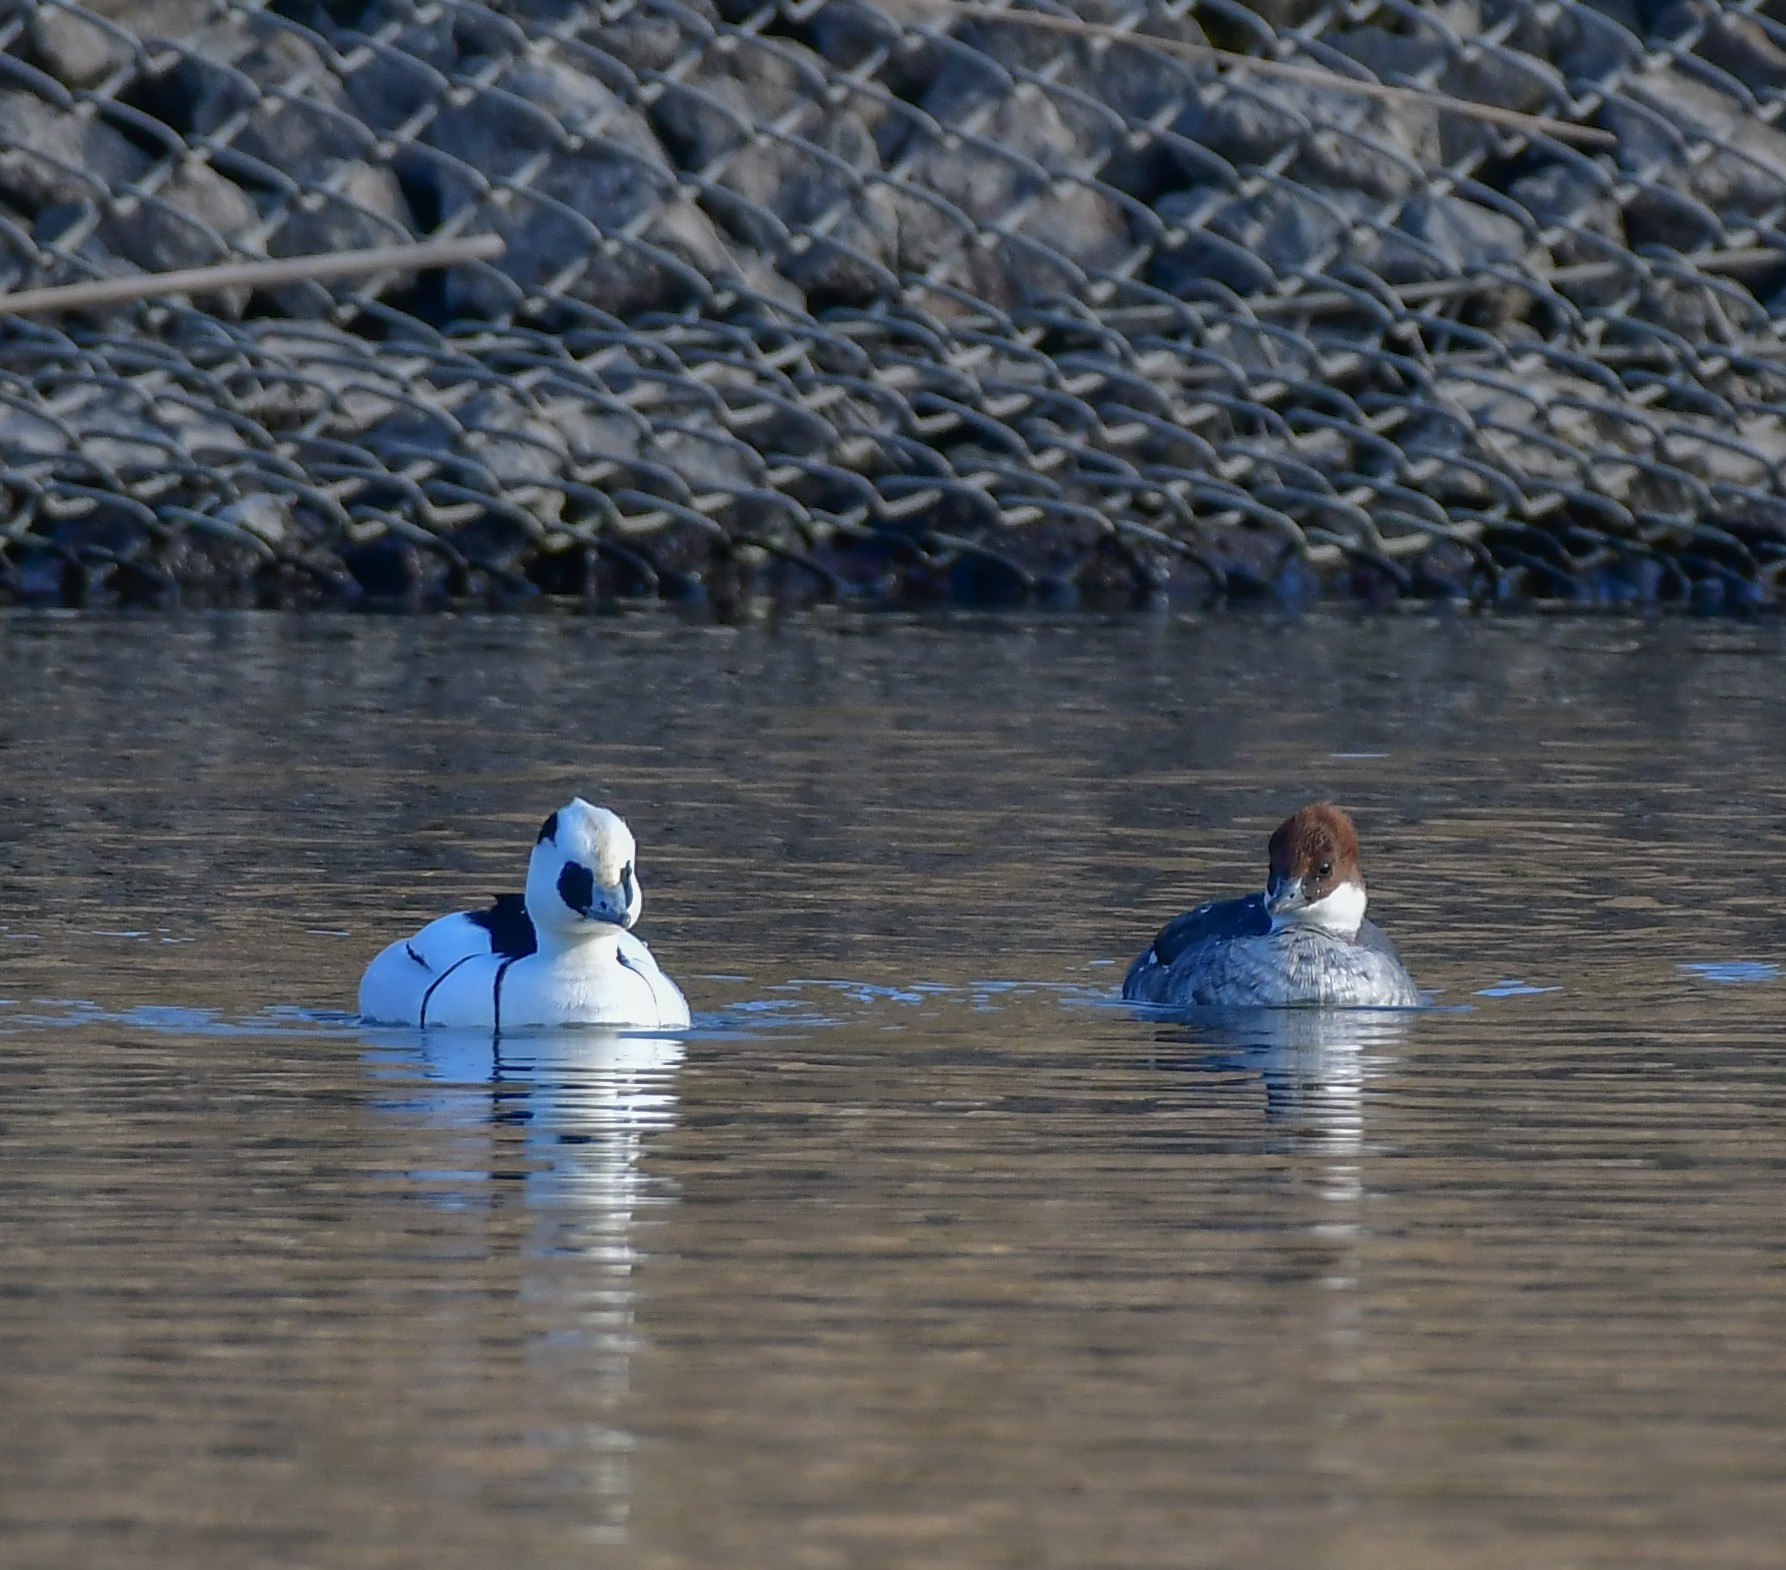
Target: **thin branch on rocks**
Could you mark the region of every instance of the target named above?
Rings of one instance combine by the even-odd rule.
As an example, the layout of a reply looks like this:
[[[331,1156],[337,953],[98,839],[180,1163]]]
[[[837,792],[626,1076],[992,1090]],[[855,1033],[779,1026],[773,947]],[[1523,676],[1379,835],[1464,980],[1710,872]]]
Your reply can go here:
[[[291,283],[393,271],[410,271],[497,259],[506,247],[498,235],[479,235],[454,239],[254,262],[239,262],[67,284],[0,295],[0,315],[30,315],[116,304],[175,295],[203,295],[231,289],[272,287]]]
[[[1232,71],[1280,78],[1389,102],[1430,106],[1514,130],[1593,146],[1616,147],[1617,137],[1602,129],[1467,100],[1438,90],[1409,88],[1349,76],[1326,68],[1266,59],[1209,45],[1167,39],[1078,19],[963,0],[932,0],[974,20],[1032,27],[1167,53]]]

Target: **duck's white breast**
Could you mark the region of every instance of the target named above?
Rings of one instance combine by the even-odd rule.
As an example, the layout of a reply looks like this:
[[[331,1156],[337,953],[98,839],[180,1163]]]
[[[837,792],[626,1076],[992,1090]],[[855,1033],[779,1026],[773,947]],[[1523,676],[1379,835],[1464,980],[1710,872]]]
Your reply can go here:
[[[416,962],[401,943],[390,946],[370,967],[361,988],[361,1014],[368,1018],[428,1026],[504,1029],[573,1024],[682,1028],[690,1023],[686,1002],[674,983],[665,977],[642,942],[623,933],[618,944],[602,944],[599,955],[575,951],[512,958],[488,952],[464,954],[437,972]]]

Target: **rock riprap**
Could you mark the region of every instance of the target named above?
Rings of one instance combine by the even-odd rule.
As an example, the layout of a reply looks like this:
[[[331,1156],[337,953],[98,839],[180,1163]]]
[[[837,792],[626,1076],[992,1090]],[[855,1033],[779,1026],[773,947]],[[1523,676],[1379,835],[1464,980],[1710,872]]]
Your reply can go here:
[[[1747,606],[1773,603],[1786,553],[1782,215],[1786,210],[1786,28],[1772,6],[1614,0],[1159,5],[1106,0],[1030,12],[932,0],[764,5],[745,0],[294,1],[270,7],[201,0],[0,1],[0,287],[40,285],[489,232],[506,242],[499,261],[9,319],[0,328],[0,599],[280,604],[662,598],[1132,604],[1333,595]],[[1237,51],[1316,75],[1232,69]],[[1496,123],[1472,105],[1549,119]]]

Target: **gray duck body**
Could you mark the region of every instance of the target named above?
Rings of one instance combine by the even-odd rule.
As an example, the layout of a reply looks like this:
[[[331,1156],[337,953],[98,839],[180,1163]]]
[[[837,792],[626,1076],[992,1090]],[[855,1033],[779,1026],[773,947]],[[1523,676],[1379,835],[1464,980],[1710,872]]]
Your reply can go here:
[[[1262,893],[1243,898],[1208,902],[1167,924],[1131,966],[1122,987],[1125,1000],[1180,1006],[1299,1007],[1408,1007],[1420,1004],[1420,994],[1389,937],[1368,920],[1362,921],[1353,939],[1305,921],[1274,924]]]

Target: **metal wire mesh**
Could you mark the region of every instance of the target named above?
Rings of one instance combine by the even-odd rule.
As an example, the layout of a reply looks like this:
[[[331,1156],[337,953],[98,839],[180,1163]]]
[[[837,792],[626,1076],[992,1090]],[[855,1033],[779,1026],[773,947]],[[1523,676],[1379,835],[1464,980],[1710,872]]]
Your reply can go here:
[[[500,262],[0,324],[0,592],[19,599],[420,600],[537,594],[973,600],[1452,595],[1739,605],[1772,602],[1786,555],[1786,371],[1779,306],[1786,281],[1786,31],[1773,0],[1260,0],[1031,0],[1037,11],[1099,24],[1092,37],[935,0],[281,0],[0,0],[0,288],[493,230],[508,242]],[[1180,45],[1205,44],[1426,91],[1390,102],[1324,84],[1217,69]],[[1538,113],[1613,133],[1606,147],[1477,120],[1459,99]]]

